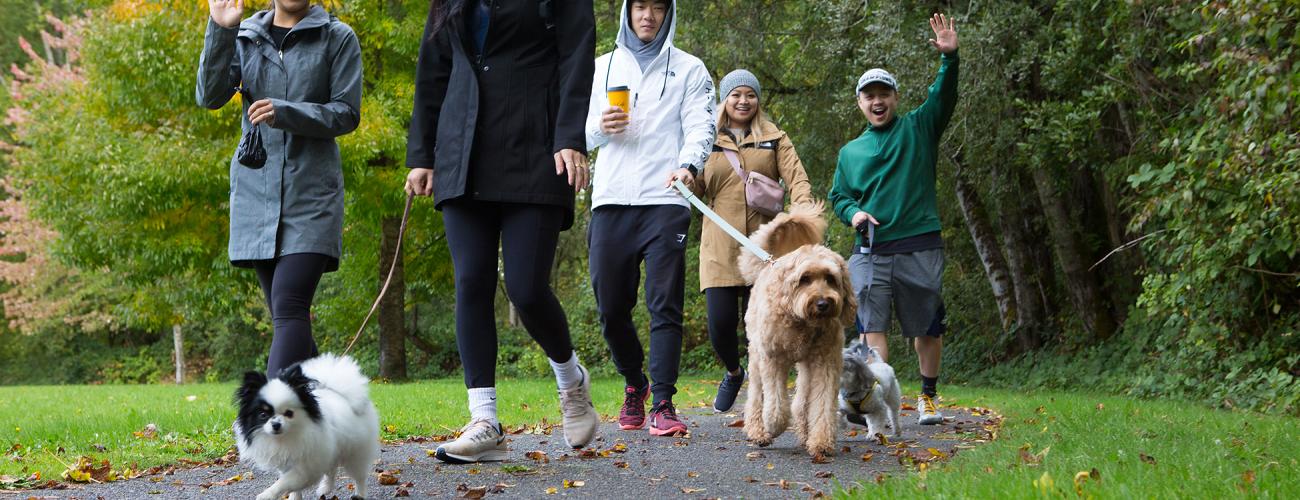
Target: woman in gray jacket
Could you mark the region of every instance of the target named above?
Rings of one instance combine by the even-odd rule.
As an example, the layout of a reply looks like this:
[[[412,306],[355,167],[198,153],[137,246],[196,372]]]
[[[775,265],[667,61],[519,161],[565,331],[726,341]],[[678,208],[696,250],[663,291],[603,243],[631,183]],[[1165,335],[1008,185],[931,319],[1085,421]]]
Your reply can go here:
[[[242,129],[246,134],[256,128],[266,152],[265,164],[246,166],[236,158],[231,159],[229,258],[234,266],[255,268],[273,320],[274,335],[267,363],[267,373],[274,377],[281,369],[318,354],[308,314],[321,274],[338,269],[344,202],[341,160],[335,138],[356,129],[360,119],[362,72],[359,43],[351,28],[307,0],[274,0],[270,10],[258,12],[242,22],[243,0],[209,0],[210,14],[199,64],[196,98],[199,104],[212,110],[222,107],[238,92],[242,94]]]

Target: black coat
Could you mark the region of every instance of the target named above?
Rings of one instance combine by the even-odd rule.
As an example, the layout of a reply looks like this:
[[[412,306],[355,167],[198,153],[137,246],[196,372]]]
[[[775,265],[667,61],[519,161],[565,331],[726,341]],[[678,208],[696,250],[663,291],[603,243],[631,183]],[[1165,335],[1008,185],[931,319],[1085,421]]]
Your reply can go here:
[[[434,169],[434,195],[438,208],[446,201],[466,196],[476,200],[554,205],[566,207],[565,230],[573,223],[574,192],[565,175],[556,175],[553,154],[564,148],[586,153],[584,129],[594,69],[595,31],[592,0],[494,0],[483,54],[478,54],[463,15],[447,20],[437,34],[430,37],[432,15],[425,29],[416,74],[413,114],[408,134],[407,166]],[[466,0],[466,15],[476,0]]]

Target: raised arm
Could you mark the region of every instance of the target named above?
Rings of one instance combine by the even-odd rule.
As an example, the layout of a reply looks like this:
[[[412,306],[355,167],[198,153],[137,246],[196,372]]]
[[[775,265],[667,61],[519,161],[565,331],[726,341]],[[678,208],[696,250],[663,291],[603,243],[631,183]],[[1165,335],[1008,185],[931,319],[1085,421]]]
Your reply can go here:
[[[954,111],[958,97],[957,89],[959,72],[958,40],[953,21],[942,14],[935,14],[929,21],[935,38],[928,40],[941,54],[941,64],[935,82],[929,87],[926,101],[918,109],[918,117],[927,124],[936,140],[945,129]]]
[[[243,8],[242,0],[208,0],[210,15],[205,32],[203,49],[200,56],[195,95],[197,104],[209,109],[218,109],[225,105],[233,96],[242,79],[239,62],[236,56],[236,39],[239,23],[242,18]]]

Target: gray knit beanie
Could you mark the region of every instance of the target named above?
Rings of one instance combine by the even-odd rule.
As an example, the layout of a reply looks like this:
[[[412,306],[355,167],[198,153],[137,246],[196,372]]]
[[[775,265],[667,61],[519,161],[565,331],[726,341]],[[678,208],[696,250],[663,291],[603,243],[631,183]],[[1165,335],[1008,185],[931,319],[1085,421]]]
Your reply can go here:
[[[742,86],[747,86],[753,89],[756,95],[761,99],[761,88],[757,78],[750,72],[744,69],[738,69],[729,73],[721,80],[719,96],[720,100],[725,100],[727,95],[736,88]]]

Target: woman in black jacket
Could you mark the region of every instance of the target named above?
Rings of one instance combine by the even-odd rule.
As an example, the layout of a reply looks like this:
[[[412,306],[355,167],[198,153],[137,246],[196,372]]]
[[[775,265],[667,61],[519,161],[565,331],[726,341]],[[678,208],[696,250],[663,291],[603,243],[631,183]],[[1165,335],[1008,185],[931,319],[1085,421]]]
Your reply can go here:
[[[505,460],[506,447],[496,413],[495,372],[497,336],[493,305],[497,280],[497,249],[500,244],[508,297],[516,307],[527,331],[546,353],[556,374],[567,445],[580,448],[592,440],[599,419],[591,403],[589,379],[572,346],[566,317],[549,284],[559,232],[573,225],[575,195],[588,181],[584,127],[594,69],[594,19],[591,0],[432,0],[418,62],[413,114],[409,129],[406,191],[419,195],[433,195],[443,219],[455,271],[457,342],[465,374],[471,417],[459,438],[438,447],[437,458],[452,463]]]

